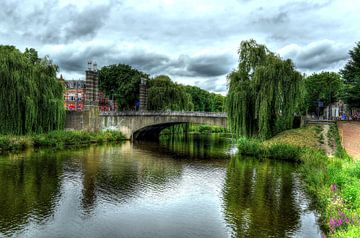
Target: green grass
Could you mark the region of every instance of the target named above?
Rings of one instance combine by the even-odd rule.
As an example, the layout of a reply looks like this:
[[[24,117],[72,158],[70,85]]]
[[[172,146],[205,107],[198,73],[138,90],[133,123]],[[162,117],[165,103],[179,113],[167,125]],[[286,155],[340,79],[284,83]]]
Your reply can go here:
[[[117,141],[121,141],[125,139],[125,138],[120,132],[110,131],[91,132],[81,131],[53,131],[45,134],[41,134],[22,136],[16,136],[6,135],[0,136],[0,152],[9,151],[18,151],[23,150],[27,148],[34,147],[44,147],[63,148],[67,146],[82,146],[94,143],[99,143]]]
[[[297,146],[286,144],[275,143],[267,144],[257,139],[241,138],[238,141],[238,150],[240,154],[249,156],[253,156],[259,158],[266,158],[282,160],[300,161],[301,148]]]
[[[270,144],[284,144],[293,145],[299,147],[305,147],[309,148],[318,149],[319,144],[318,141],[319,141],[317,136],[321,133],[321,129],[319,126],[311,125],[310,126],[304,127],[297,129],[293,129],[282,132],[273,137],[263,142],[267,145]]]
[[[286,131],[266,141],[262,141],[253,139],[240,138],[238,142],[239,153],[246,155],[251,155],[258,158],[265,158],[295,161],[300,161],[299,171],[302,175],[308,193],[313,196],[321,216],[320,220],[328,237],[360,237],[360,161],[354,161],[347,155],[346,151],[342,148],[336,125],[330,127],[329,138],[333,142],[336,147],[336,154],[333,158],[328,158],[323,150],[321,150],[318,143],[322,129],[318,126],[312,126]]]

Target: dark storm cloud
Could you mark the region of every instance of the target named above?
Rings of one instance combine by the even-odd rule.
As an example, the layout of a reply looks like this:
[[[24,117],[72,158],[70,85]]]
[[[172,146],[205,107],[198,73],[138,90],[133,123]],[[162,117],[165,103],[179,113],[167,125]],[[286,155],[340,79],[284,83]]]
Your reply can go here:
[[[275,5],[271,8],[260,7],[250,13],[250,18],[251,20],[246,24],[260,34],[267,34],[266,41],[282,44],[292,42],[302,42],[302,43],[311,41],[318,37],[323,37],[330,33],[323,30],[330,28],[334,30],[341,29],[342,26],[337,23],[319,18],[318,12],[332,4],[330,0],[317,1],[319,2],[309,1],[292,1],[279,5]]]
[[[253,21],[252,20],[252,24],[270,25],[286,23],[289,19],[288,13],[284,12],[280,12],[272,16],[267,16],[265,17],[261,16],[257,17],[257,19]]]
[[[56,44],[69,43],[75,40],[82,39],[92,39],[105,24],[111,11],[111,4],[95,5],[90,4],[84,8],[79,8],[73,5],[67,5],[61,8],[58,1],[52,0],[42,1],[36,2],[36,5],[31,8],[27,8],[26,2],[18,1],[6,1],[1,3],[0,14],[0,18],[5,19],[0,25],[5,24],[4,28],[9,32],[16,33],[29,38],[35,38],[46,44]]]
[[[63,8],[58,11],[56,16],[51,20],[51,24],[47,24],[45,29],[44,34],[39,33],[38,37],[45,43],[68,43],[76,40],[86,38],[91,40],[104,25],[106,20],[109,16],[111,5],[89,6],[81,10],[80,10],[74,6],[70,5]]]
[[[68,73],[83,73],[87,66],[87,62],[90,60],[100,59],[98,60],[107,62],[106,61],[110,54],[111,54],[111,50],[112,46],[90,46],[82,49],[70,48],[64,49],[57,53],[54,53],[51,57],[55,61],[53,62],[59,66],[61,71],[64,71]]]
[[[217,55],[213,56],[204,56],[195,58],[190,60],[188,67],[188,71],[194,73],[195,75],[208,77],[209,76],[218,76],[223,75],[228,73],[232,66],[234,62],[232,61],[232,57],[229,55]]]
[[[333,42],[328,40],[323,40],[325,41],[314,42],[302,47],[296,45],[292,45],[285,47],[284,52],[282,56],[286,58],[291,58],[295,63],[296,67],[301,70],[308,71],[318,71],[328,69],[335,68],[340,65],[346,60],[348,59],[347,47],[340,45],[338,45]]]
[[[125,0],[8,0],[1,0],[0,13],[0,44],[12,44],[23,50],[27,47],[37,48],[41,56],[48,55],[58,63],[62,72],[69,77],[82,74],[89,59],[97,61],[99,66],[120,63],[128,64],[151,75],[167,74],[177,81],[182,80],[193,85],[196,80],[204,88],[215,91],[225,88],[226,74],[236,66],[236,51],[241,41],[252,38],[267,46],[271,50],[284,49],[280,54],[292,58],[299,69],[304,71],[337,70],[354,42],[360,38],[356,23],[360,21],[357,10],[359,6],[358,1],[322,0],[313,1],[309,0],[281,0],[271,1],[249,0],[201,0],[163,1],[139,0],[135,1]],[[326,43],[323,39],[329,39],[332,43]]]
[[[233,64],[231,56],[226,54],[214,55],[205,55],[194,57],[190,57],[186,55],[182,55],[175,59],[173,59],[168,56],[146,51],[140,49],[128,51],[121,51],[114,46],[109,46],[93,45],[80,49],[71,48],[62,50],[52,56],[55,63],[59,65],[61,70],[63,70],[68,73],[74,72],[79,73],[83,72],[86,66],[86,62],[89,60],[93,60],[97,62],[99,66],[122,63],[123,64],[128,64],[151,75],[163,74],[167,74],[175,76],[192,77],[213,77],[227,74],[232,66]]]
[[[278,8],[282,11],[291,12],[302,12],[314,10],[318,10],[327,6],[330,4],[331,4],[331,0],[327,0],[325,1],[316,2],[314,1],[292,1],[281,6]]]

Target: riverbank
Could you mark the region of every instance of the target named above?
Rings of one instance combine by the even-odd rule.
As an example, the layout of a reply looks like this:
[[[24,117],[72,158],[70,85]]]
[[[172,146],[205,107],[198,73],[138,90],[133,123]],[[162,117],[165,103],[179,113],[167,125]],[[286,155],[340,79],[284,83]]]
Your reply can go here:
[[[83,146],[96,143],[112,142],[121,141],[125,140],[125,137],[120,132],[110,131],[90,132],[82,131],[52,131],[52,132],[41,134],[19,136],[9,135],[0,135],[0,153],[11,151],[19,151],[34,147],[36,148],[43,147],[51,147],[61,149],[67,146]]]
[[[308,191],[315,199],[319,210],[321,214],[321,223],[327,232],[328,237],[360,237],[360,162],[352,160],[346,153],[342,147],[336,126],[331,126],[327,133],[327,140],[324,140],[323,128],[319,126],[309,126],[303,128],[286,131],[268,140],[264,141],[243,138],[239,140],[239,153],[254,156],[260,158],[264,158],[279,159],[300,162],[301,164],[299,168]],[[328,157],[323,149],[325,141],[334,152],[333,157]]]

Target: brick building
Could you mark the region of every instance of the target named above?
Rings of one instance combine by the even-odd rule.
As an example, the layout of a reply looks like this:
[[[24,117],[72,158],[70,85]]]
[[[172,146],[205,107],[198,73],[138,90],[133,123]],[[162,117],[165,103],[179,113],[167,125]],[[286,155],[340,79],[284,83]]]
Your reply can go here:
[[[64,96],[64,104],[66,110],[74,111],[78,111],[89,110],[90,107],[98,107],[100,111],[116,111],[118,108],[116,101],[117,99],[111,100],[102,92],[98,90],[98,73],[96,67],[96,63],[88,62],[88,70],[86,70],[86,76],[85,80],[64,80],[61,75],[59,81],[62,81],[65,87]]]
[[[86,93],[85,86],[85,81],[83,80],[67,80],[63,82],[65,86],[64,97],[65,108],[66,110],[75,111],[83,111],[84,109],[84,102]]]

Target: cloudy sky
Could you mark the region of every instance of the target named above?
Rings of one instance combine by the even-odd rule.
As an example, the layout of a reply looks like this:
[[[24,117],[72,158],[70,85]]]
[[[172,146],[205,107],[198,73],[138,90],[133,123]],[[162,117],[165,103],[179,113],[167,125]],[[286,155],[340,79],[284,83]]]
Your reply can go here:
[[[101,66],[117,63],[126,63],[151,75],[167,74],[177,82],[199,86],[204,89],[222,93],[226,93],[226,75],[237,66],[237,50],[241,41],[252,38],[267,45],[269,49],[280,54],[284,58],[291,58],[299,70],[307,74],[324,70],[336,71],[343,66],[348,58],[348,52],[360,38],[360,1],[340,0],[318,0],[314,1],[298,0],[149,0],[1,0],[0,13],[0,44],[9,44],[17,46],[21,50],[30,47],[37,49],[41,56],[49,55],[60,68],[60,72],[66,79],[81,78],[89,60],[94,60]]]

